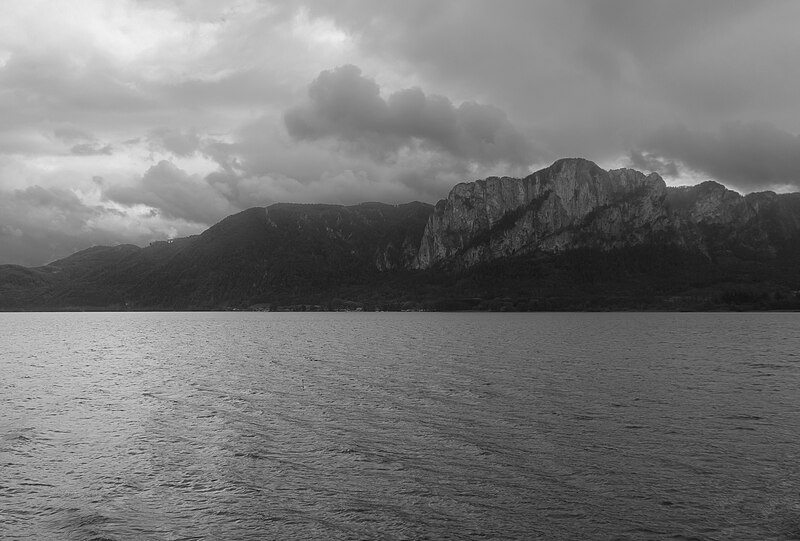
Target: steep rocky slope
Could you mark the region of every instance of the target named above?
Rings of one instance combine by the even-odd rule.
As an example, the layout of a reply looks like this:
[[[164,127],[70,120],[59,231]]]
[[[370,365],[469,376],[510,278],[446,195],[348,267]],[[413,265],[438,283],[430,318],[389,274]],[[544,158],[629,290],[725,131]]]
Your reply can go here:
[[[779,195],[769,192],[742,196],[712,181],[686,188],[668,188],[660,176],[627,169],[605,171],[592,162],[581,159],[564,159],[523,179],[495,177],[457,185],[446,198],[437,204],[425,230],[414,266],[423,269],[444,264],[467,267],[509,256],[537,253],[555,253],[584,248],[610,250],[649,244],[673,245],[715,257],[732,251],[740,256],[768,258],[794,246],[800,236],[800,196],[796,194]]]
[[[458,185],[434,207],[423,203],[396,205],[369,203],[354,206],[282,204],[253,208],[228,217],[199,235],[148,246],[94,247],[37,269],[0,264],[0,309],[148,309],[313,308],[578,310],[591,309],[800,309],[800,194],[754,193],[744,197],[713,181],[682,188],[668,188],[659,176],[626,169],[606,171],[586,159],[564,159],[523,179],[495,177]]]

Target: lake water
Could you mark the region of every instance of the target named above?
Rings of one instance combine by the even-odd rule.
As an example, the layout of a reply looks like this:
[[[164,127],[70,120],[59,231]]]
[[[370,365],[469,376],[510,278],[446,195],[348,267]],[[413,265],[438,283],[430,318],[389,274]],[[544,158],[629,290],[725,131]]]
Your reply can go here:
[[[800,314],[480,314],[382,313],[0,313],[0,538],[7,540],[379,539],[800,539]]]

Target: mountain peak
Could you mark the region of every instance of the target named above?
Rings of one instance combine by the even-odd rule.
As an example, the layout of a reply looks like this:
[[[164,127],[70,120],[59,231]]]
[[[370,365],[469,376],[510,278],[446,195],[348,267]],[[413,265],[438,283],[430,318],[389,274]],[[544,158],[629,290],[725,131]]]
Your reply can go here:
[[[494,177],[458,184],[434,207],[418,202],[399,205],[364,203],[352,206],[284,203],[249,209],[226,218],[199,235],[143,247],[94,247],[39,269],[0,265],[0,308],[107,307],[205,308],[290,305],[299,302],[336,307],[352,293],[379,305],[399,306],[396,302],[414,295],[436,295],[445,290],[457,295],[483,296],[509,292],[495,271],[508,269],[507,278],[525,286],[530,301],[547,308],[547,280],[556,280],[572,291],[575,267],[580,280],[594,268],[604,269],[614,287],[628,287],[630,271],[649,284],[641,273],[654,271],[671,284],[698,284],[695,270],[702,267],[702,278],[728,285],[731,261],[745,271],[750,284],[754,273],[783,280],[781,296],[800,290],[796,272],[800,250],[800,194],[750,194],[746,198],[714,181],[686,188],[667,188],[661,176],[628,169],[604,170],[588,159],[565,158],[524,178]],[[393,272],[434,267],[440,267],[433,273]],[[663,266],[682,275],[676,279],[663,273]]]
[[[657,173],[647,175],[632,169],[603,170],[594,162],[581,158],[563,158],[523,179],[493,177],[484,181],[460,184],[434,210],[424,234],[416,262],[417,269],[445,263],[466,267],[508,256],[530,253],[557,253],[581,247],[606,250],[665,241],[676,246],[693,246],[704,254],[738,243],[738,236],[765,240],[765,232],[747,229],[759,227],[758,209],[773,208],[767,205],[748,205],[742,196],[711,180],[687,189],[669,188]],[[702,224],[725,225],[731,232],[724,237],[714,237]],[[795,230],[796,218],[786,218],[787,228]],[[795,233],[781,235],[784,240]]]
[[[605,172],[594,162],[585,158],[575,157],[566,157],[557,160],[547,168],[555,172],[561,172],[567,170],[582,171],[586,171],[594,173],[601,172]]]

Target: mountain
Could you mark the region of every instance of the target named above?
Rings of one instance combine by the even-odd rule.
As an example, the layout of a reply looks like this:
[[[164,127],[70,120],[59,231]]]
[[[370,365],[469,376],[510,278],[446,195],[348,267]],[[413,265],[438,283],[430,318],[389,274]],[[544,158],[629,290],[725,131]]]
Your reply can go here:
[[[345,286],[370,284],[385,271],[409,267],[416,256],[419,241],[432,208],[429,204],[415,202],[401,205],[366,203],[353,206],[282,204],[252,208],[226,218],[199,235],[170,241],[156,242],[145,248],[128,245],[113,247],[94,247],[41,267],[31,269],[13,265],[0,266],[0,309],[109,307],[113,309],[136,308],[201,309],[281,302],[322,291],[330,292]]]
[[[493,310],[698,309],[800,309],[800,194],[755,193],[743,196],[714,182],[679,188],[667,187],[661,177],[628,169],[606,171],[586,159],[564,159],[523,179],[494,177],[458,185],[434,206],[416,202],[403,205],[368,203],[352,206],[282,204],[253,208],[228,217],[197,236],[139,246],[94,247],[42,267],[0,266],[0,309],[489,309]]]
[[[418,243],[432,207],[421,202],[395,206],[377,203],[367,203],[354,206],[279,204],[249,209],[223,220],[183,246],[152,270],[147,280],[136,284],[129,293],[137,305],[179,307],[209,307],[281,302],[291,304],[293,299],[322,291],[330,292],[344,286],[369,284],[378,279],[382,271],[408,267],[416,255]]]
[[[695,187],[668,188],[661,177],[654,173],[647,176],[631,169],[604,171],[592,162],[581,159],[564,159],[523,179],[495,177],[455,186],[446,199],[437,204],[423,236],[415,267],[424,269],[443,264],[468,267],[506,257],[536,253],[555,254],[577,249],[611,250],[649,245],[667,245],[700,252],[713,259],[732,253],[751,259],[773,259],[797,249],[800,236],[800,194],[755,193],[744,197],[715,182],[706,182]]]

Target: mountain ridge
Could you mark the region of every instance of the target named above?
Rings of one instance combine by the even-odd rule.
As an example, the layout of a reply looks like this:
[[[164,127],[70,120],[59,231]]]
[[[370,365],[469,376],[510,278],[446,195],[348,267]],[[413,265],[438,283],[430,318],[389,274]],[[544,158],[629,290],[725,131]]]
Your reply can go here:
[[[577,248],[611,249],[650,243],[666,243],[684,247],[695,247],[708,255],[735,247],[774,256],[787,243],[800,237],[800,195],[760,192],[743,196],[711,180],[693,187],[669,188],[657,173],[647,175],[631,169],[603,170],[591,161],[580,159],[563,159],[522,179],[493,177],[480,181],[458,184],[436,207],[424,234],[415,267],[423,269],[446,261],[466,267],[504,257],[536,252],[555,253]],[[779,228],[763,226],[770,219],[780,222]]]
[[[786,308],[800,307],[800,194],[755,193],[743,196],[711,180],[692,187],[667,187],[661,176],[628,169],[604,170],[589,160],[567,157],[524,178],[494,177],[457,184],[436,206],[418,202],[395,205],[371,202],[352,206],[284,203],[250,208],[222,220],[199,235],[144,246],[93,247],[38,268],[0,265],[0,309],[204,309],[302,307],[317,309],[367,308],[410,309],[647,309]]]

